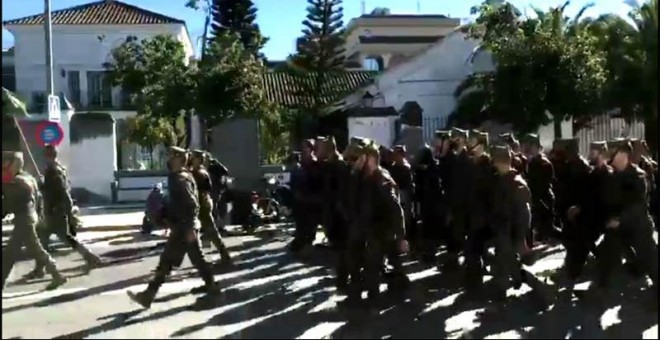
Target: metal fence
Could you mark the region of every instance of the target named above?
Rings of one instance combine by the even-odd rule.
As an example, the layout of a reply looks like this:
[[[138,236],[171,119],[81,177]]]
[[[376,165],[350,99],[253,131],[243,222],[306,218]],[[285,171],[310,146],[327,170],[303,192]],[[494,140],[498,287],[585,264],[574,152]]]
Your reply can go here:
[[[422,122],[423,134],[424,141],[427,143],[431,142],[434,136],[435,131],[439,129],[443,129],[447,126],[448,118],[446,115],[445,117],[425,117]]]
[[[626,137],[643,139],[645,130],[643,121],[637,120],[633,120],[629,122],[622,118],[614,118],[610,115],[602,115],[593,118],[591,122],[590,127],[584,128],[573,135],[580,139],[580,153],[586,156],[588,154],[590,143],[594,141],[605,141],[614,139],[620,137]],[[446,128],[448,117],[425,117],[423,120],[423,135],[425,143],[430,143],[436,130]]]
[[[585,156],[588,155],[590,143],[596,141],[606,141],[621,137],[637,138],[642,139],[644,138],[645,127],[643,122],[639,120],[633,120],[629,123],[622,118],[613,118],[607,114],[593,118],[590,127],[582,129],[573,135],[580,139],[580,153]]]

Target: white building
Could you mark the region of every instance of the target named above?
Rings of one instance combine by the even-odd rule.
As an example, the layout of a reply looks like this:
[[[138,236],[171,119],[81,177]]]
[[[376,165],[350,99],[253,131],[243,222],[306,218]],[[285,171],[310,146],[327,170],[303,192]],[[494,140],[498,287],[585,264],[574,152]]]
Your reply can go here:
[[[118,88],[113,88],[105,78],[106,72],[104,66],[110,59],[111,50],[126,41],[129,37],[140,40],[162,34],[170,34],[176,37],[184,46],[188,60],[193,56],[194,50],[184,21],[147,10],[115,0],[101,0],[52,12],[52,46],[54,93],[64,95],[76,110],[64,112],[61,121],[66,136],[60,147],[60,153],[70,171],[70,179],[74,188],[83,188],[94,194],[107,198],[111,197],[110,184],[115,178],[115,171],[139,168],[136,164],[144,154],[144,150],[117,140],[117,126],[114,122],[136,114],[135,110],[131,109],[128,97]],[[16,93],[27,102],[31,113],[45,113],[47,83],[44,20],[43,14],[4,21],[3,25],[14,37],[14,65],[16,84]],[[90,112],[109,113],[112,131],[83,139],[71,140],[73,115],[84,115]]]
[[[479,47],[478,41],[471,39],[466,39],[466,35],[458,29],[454,29],[442,39],[404,62],[388,68],[376,78],[373,83],[358,90],[346,98],[339,101],[346,107],[358,106],[363,105],[363,98],[368,92],[372,107],[392,107],[399,111],[406,102],[416,102],[422,107],[424,138],[428,141],[436,129],[444,128],[450,115],[456,107],[455,90],[468,76],[474,73],[490,71],[494,68],[493,60],[490,54]],[[539,132],[548,144],[547,138],[552,138],[552,126],[542,128]],[[572,135],[571,125],[567,123],[563,135]]]

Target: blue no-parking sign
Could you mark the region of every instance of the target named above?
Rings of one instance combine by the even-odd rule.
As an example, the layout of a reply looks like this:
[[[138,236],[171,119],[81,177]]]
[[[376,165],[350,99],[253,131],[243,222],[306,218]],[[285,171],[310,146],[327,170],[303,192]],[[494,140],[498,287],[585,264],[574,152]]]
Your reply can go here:
[[[48,121],[44,121],[37,126],[36,132],[37,136],[36,135],[37,140],[42,146],[49,145],[58,146],[62,141],[64,137],[64,132],[60,124],[56,122]]]

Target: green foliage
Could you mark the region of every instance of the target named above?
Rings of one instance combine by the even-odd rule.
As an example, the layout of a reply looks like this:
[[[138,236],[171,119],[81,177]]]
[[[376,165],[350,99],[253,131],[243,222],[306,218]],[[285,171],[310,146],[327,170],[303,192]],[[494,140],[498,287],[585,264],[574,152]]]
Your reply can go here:
[[[165,118],[169,120],[174,120],[184,112],[189,111],[192,107],[195,95],[195,69],[187,65],[184,47],[176,38],[170,35],[160,35],[140,41],[130,36],[125,43],[112,50],[112,62],[105,66],[110,72],[109,78],[115,86],[119,85],[130,95],[137,108],[138,114]]]
[[[268,38],[264,37],[261,33],[259,26],[256,22],[258,10],[252,0],[187,0],[186,7],[197,9],[203,8],[207,16],[207,20],[204,37],[206,37],[206,30],[210,24],[211,32],[211,37],[207,38],[210,44],[215,38],[220,36],[235,33],[240,35],[239,39],[245,49],[251,52],[260,59],[266,58],[259,52],[267,42]]]
[[[476,21],[467,28],[468,36],[480,40],[484,49],[492,53],[496,65],[494,72],[471,76],[455,95],[459,98],[456,114],[465,120],[473,120],[486,111],[484,118],[493,118],[504,123],[512,123],[515,129],[522,131],[531,131],[552,120],[556,123],[569,118],[601,112],[600,95],[606,80],[605,56],[597,47],[597,39],[584,31],[571,28],[575,20],[568,20],[563,13],[566,5],[550,9],[547,15],[539,12],[538,18],[524,18],[518,9],[508,3],[494,5],[485,4],[475,9],[479,15]],[[468,102],[477,99],[484,104],[480,107]],[[468,95],[469,91],[481,91],[481,93]]]
[[[196,111],[201,113],[205,118],[209,127],[215,126],[226,119],[237,117],[260,117],[267,109],[267,101],[263,93],[261,76],[265,71],[262,63],[250,51],[245,49],[236,34],[221,34],[208,46],[206,57],[199,64],[199,74],[197,82],[198,90],[197,96]]]
[[[163,118],[155,118],[143,115],[139,115],[134,117],[130,117],[126,119],[128,141],[140,145],[140,146],[152,149],[158,145],[162,144],[167,146],[176,145],[176,134],[175,129],[169,121]]]
[[[290,130],[290,124],[287,120],[289,117],[286,111],[272,108],[269,112],[261,117],[259,121],[259,133],[262,158],[265,164],[283,164],[289,154]]]

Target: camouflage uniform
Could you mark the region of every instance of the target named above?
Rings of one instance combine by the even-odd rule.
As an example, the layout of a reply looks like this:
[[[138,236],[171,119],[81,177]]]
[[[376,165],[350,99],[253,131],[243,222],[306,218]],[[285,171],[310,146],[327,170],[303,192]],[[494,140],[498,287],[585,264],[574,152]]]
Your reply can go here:
[[[47,166],[44,173],[43,191],[44,199],[44,213],[46,225],[41,234],[41,241],[43,245],[48,245],[48,240],[53,233],[63,242],[80,254],[86,262],[89,269],[101,265],[102,261],[98,256],[94,254],[83,244],[78,241],[70,232],[70,224],[71,219],[76,218],[72,214],[72,210],[73,202],[69,192],[70,191],[66,174],[66,169],[55,160],[52,149],[47,149],[47,153],[51,153],[52,160]],[[43,267],[38,267],[34,272],[39,272]]]
[[[622,251],[631,248],[638,259],[637,263],[642,271],[650,277],[656,295],[657,293],[658,265],[658,249],[653,237],[653,222],[648,210],[646,173],[631,162],[624,171],[615,171],[613,177],[613,185],[608,187],[610,191],[607,196],[613,198],[609,217],[619,220],[619,225],[614,228],[606,228],[605,239],[598,249],[600,274],[597,283],[599,288],[609,288],[609,279],[613,269],[620,265]],[[629,142],[622,142],[615,147],[614,152],[621,152],[632,153],[632,147]]]
[[[180,169],[171,171],[168,176],[169,199],[166,219],[170,228],[170,232],[163,251],[160,257],[154,278],[150,281],[145,291],[136,294],[131,291],[127,292],[132,299],[147,309],[151,305],[157,292],[170,273],[173,267],[182,262],[184,256],[187,255],[190,261],[199,273],[205,283],[204,287],[208,293],[218,293],[219,289],[214,280],[210,264],[205,259],[201,247],[198,232],[200,228],[200,223],[198,219],[200,207],[199,196],[193,175],[184,167]],[[188,157],[185,150],[178,147],[170,147],[169,153],[170,161],[179,160],[185,165]]]
[[[546,240],[552,237],[553,238],[559,239],[560,232],[555,227],[555,194],[553,188],[553,184],[555,177],[553,165],[550,161],[540,150],[541,145],[538,135],[534,134],[527,134],[522,142],[527,145],[539,148],[539,152],[535,155],[529,155],[525,176],[532,195],[532,230],[538,235],[539,239]],[[531,231],[528,236],[528,243],[531,245],[533,241],[533,234]]]
[[[199,218],[201,225],[202,238],[209,239],[217,249],[221,256],[222,262],[228,262],[231,258],[226,246],[223,242],[215,223],[213,215],[212,184],[210,176],[204,165],[205,159],[205,152],[196,149],[193,153],[193,158],[199,159],[200,165],[192,169],[192,174],[198,190],[198,199],[200,207],[199,212]]]
[[[502,302],[506,297],[506,290],[512,285],[518,289],[523,282],[530,286],[544,304],[543,308],[547,306],[550,291],[548,286],[544,284],[534,275],[523,268],[522,264],[531,265],[534,259],[526,245],[525,238],[530,228],[531,216],[531,194],[524,179],[513,168],[507,172],[499,174],[496,178],[493,193],[492,225],[495,244],[495,256],[492,268],[493,279],[496,287],[496,299]],[[512,156],[507,147],[497,146],[491,149],[493,161],[511,165]]]
[[[363,228],[366,241],[366,250],[364,266],[364,287],[367,291],[370,299],[373,300],[378,295],[385,255],[390,254],[396,250],[397,240],[405,239],[404,215],[399,200],[399,195],[394,181],[386,170],[380,167],[363,179],[364,188],[361,192],[363,207],[360,212],[359,222]],[[388,256],[395,273],[402,273],[402,265],[398,257]],[[373,156],[378,154],[376,148],[373,144],[365,148],[367,153]]]
[[[408,241],[415,247],[419,245],[418,242],[421,241],[421,236],[419,233],[413,217],[413,199],[415,187],[414,184],[412,170],[410,165],[406,159],[407,149],[402,145],[396,145],[393,149],[393,154],[400,154],[402,158],[401,162],[394,161],[389,171],[391,176],[395,182],[399,191],[401,205],[403,209],[404,213]]]
[[[481,285],[483,281],[482,276],[485,269],[483,257],[486,253],[486,243],[491,237],[491,230],[488,223],[492,207],[492,187],[496,174],[496,170],[493,166],[490,157],[486,152],[488,145],[488,134],[474,130],[470,132],[469,146],[473,144],[473,148],[479,145],[484,147],[484,153],[478,155],[472,154],[464,175],[470,180],[469,185],[463,188],[467,193],[469,211],[467,221],[465,256],[466,274],[466,283],[469,288],[475,288]]]
[[[36,208],[40,199],[37,181],[27,173],[22,170],[23,157],[21,152],[3,152],[3,180],[5,176],[5,165],[10,164],[17,167],[19,172],[7,183],[3,183],[3,200],[2,205],[3,213],[14,213],[14,226],[8,244],[3,250],[2,258],[3,266],[3,273],[2,284],[4,288],[7,279],[13,267],[21,253],[21,247],[25,246],[29,255],[53,277],[48,289],[53,289],[63,284],[66,280],[58,271],[52,258],[44,249],[39,241],[36,231],[36,226],[38,219]]]

